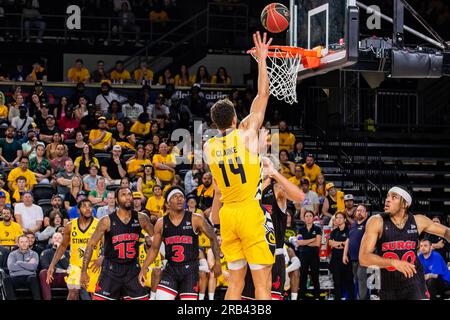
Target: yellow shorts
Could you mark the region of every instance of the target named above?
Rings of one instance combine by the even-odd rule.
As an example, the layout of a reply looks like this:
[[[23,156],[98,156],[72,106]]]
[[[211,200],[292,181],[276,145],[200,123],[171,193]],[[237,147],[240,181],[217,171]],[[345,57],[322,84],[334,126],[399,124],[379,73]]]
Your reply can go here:
[[[69,289],[80,289],[81,269],[81,267],[74,265],[69,265],[69,267],[67,271],[68,275],[65,278],[65,280]],[[98,272],[94,273],[89,269],[88,270],[88,274],[90,278],[89,285],[88,283],[87,291],[91,293],[94,293],[97,282],[100,275],[100,269]]]
[[[250,200],[245,202],[225,203],[219,213],[222,242],[221,248],[227,262],[233,262],[244,259],[250,264],[254,264],[267,265],[274,264],[275,260],[274,256],[276,245],[272,221],[268,212],[264,211],[257,200]]]

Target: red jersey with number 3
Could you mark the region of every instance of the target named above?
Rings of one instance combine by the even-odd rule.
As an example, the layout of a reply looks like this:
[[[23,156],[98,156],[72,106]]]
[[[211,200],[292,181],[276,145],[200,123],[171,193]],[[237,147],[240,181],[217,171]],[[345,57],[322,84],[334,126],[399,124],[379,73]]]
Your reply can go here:
[[[139,221],[137,211],[131,210],[131,218],[127,224],[124,224],[117,215],[116,211],[115,211],[109,215],[110,221],[110,231],[105,233],[105,258],[112,262],[121,263],[120,264],[138,262],[139,253],[139,238],[142,230]]]
[[[178,226],[175,226],[170,219],[168,214],[163,217],[163,226],[162,235],[165,246],[165,256],[169,263],[173,266],[192,263],[198,261],[199,250],[198,243],[198,233],[195,232],[192,225],[192,213],[189,211],[185,211],[183,219]]]
[[[411,278],[407,278],[400,272],[396,271],[394,267],[390,267],[386,269],[381,269],[381,290],[389,290],[402,289],[410,287],[415,287],[419,283],[424,281],[424,274],[422,265],[419,260],[416,253],[419,247],[419,231],[413,215],[409,214],[406,222],[403,228],[399,229],[391,220],[388,214],[382,214],[383,220],[383,230],[381,238],[377,241],[377,253],[384,258],[406,261],[415,265],[417,273]]]

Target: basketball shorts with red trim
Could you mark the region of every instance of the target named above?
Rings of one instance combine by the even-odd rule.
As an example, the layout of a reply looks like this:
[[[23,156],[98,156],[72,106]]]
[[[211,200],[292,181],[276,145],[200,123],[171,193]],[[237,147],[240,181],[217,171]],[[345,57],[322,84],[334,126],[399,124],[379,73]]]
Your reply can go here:
[[[140,271],[140,267],[137,261],[134,263],[128,263],[122,264],[111,262],[105,259],[103,265],[102,270],[94,295],[94,300],[116,300],[120,299],[129,300],[148,300],[149,294],[149,288],[141,286],[138,280],[138,276]]]
[[[161,279],[157,289],[173,295],[175,298],[178,294],[181,299],[197,299],[198,297],[199,266],[198,260],[191,263],[177,265],[175,266],[168,262],[168,263],[163,271]]]
[[[272,267],[272,286],[271,291],[272,299],[279,300],[283,300],[284,285],[286,278],[286,264],[284,254],[280,254],[275,256],[275,263]],[[252,277],[250,268],[247,268],[247,271],[245,279],[245,283],[242,295],[242,300],[251,300],[255,299],[255,290]]]

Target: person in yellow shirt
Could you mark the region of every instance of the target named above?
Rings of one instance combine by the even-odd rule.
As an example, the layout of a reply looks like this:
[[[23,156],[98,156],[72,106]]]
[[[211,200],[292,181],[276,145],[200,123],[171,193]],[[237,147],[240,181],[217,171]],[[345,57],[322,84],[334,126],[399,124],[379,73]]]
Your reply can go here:
[[[7,247],[11,248],[15,246],[18,237],[23,234],[22,227],[17,223],[13,221],[12,217],[12,213],[10,208],[5,207],[2,211],[3,221],[0,221],[0,246]]]
[[[295,140],[295,136],[290,132],[288,130],[286,121],[280,121],[278,125],[279,132],[272,135],[272,143],[274,143],[278,140],[279,150],[283,150],[284,149],[288,151],[288,152],[292,152],[294,150]]]
[[[163,186],[171,182],[175,173],[176,161],[173,155],[168,153],[168,148],[166,143],[161,143],[159,146],[159,154],[155,154],[153,158],[153,165],[155,169],[155,175],[161,182]]]
[[[333,183],[328,183],[326,186],[327,195],[324,200],[322,210],[322,215],[328,218],[324,219],[324,225],[328,224],[329,220],[327,219],[331,219],[334,214],[339,211],[344,211],[345,207],[344,198],[344,192],[337,189]]]
[[[155,185],[153,188],[153,196],[148,199],[146,204],[145,209],[149,211],[152,219],[152,222],[163,216],[165,211],[164,199],[162,195],[162,187],[159,185]]]
[[[145,159],[145,150],[143,146],[139,146],[136,152],[135,157],[128,162],[127,170],[129,178],[133,179],[134,178],[138,178],[143,176],[144,172],[144,165],[151,164],[151,162],[149,159]]]
[[[45,68],[41,66],[41,63],[39,62],[35,62],[32,66],[32,72],[26,77],[26,81],[35,81],[40,80],[46,82],[48,78],[47,72]]]
[[[93,151],[102,151],[104,152],[111,148],[112,144],[112,136],[111,132],[106,131],[107,122],[106,118],[102,116],[97,119],[98,125],[98,129],[91,129],[89,136],[89,142],[92,147]]]
[[[140,68],[135,70],[134,73],[134,77],[135,81],[139,84],[142,84],[143,81],[153,81],[154,76],[154,72],[150,69],[148,69],[148,67],[147,62],[143,61],[140,65]]]
[[[187,69],[186,65],[182,65],[180,69],[180,71],[175,77],[175,86],[190,86],[194,83],[191,82],[191,78],[189,74],[188,67]]]
[[[321,198],[323,199],[326,195],[326,188],[325,190],[326,185],[325,178],[323,174],[321,174],[317,176],[316,184],[313,185],[311,189],[312,191],[316,192],[319,197],[319,199]]]
[[[309,154],[306,158],[306,160],[305,164],[303,164],[304,173],[306,177],[308,177],[312,185],[316,184],[317,182],[317,178],[321,173],[321,168],[314,162],[314,158],[313,155]]]
[[[137,120],[132,126],[130,129],[130,133],[132,133],[139,138],[143,138],[149,135],[151,127],[151,123],[150,121],[149,114],[148,113],[144,111],[139,115]]]
[[[2,208],[7,204],[11,204],[10,194],[5,189],[1,188],[0,189],[0,208]],[[1,183],[4,184],[4,183],[3,179],[0,179]]]
[[[10,190],[15,191],[17,188],[17,182],[16,182],[18,177],[23,176],[26,180],[26,189],[28,190],[32,190],[35,184],[36,186],[37,182],[37,181],[34,174],[31,170],[28,169],[29,161],[28,157],[21,157],[19,164],[19,167],[15,168],[16,169],[11,170],[8,176],[8,186]]]
[[[111,79],[113,82],[124,83],[131,80],[131,76],[129,71],[124,68],[124,62],[120,60],[116,62],[115,68],[111,73]]]
[[[14,191],[12,195],[12,199],[14,204],[18,202],[21,202],[21,198],[24,193],[29,190],[26,187],[26,178],[22,176],[20,176],[16,179],[16,183],[17,187]]]
[[[69,69],[67,76],[68,81],[72,83],[80,83],[80,82],[84,83],[88,83],[90,79],[90,73],[88,69],[84,67],[83,60],[78,58],[75,62],[75,66]]]
[[[9,110],[7,106],[6,105],[6,101],[4,93],[0,91],[0,123],[9,121],[8,120],[8,114]]]
[[[300,181],[304,176],[304,170],[302,166],[300,165],[296,165],[295,168],[295,175],[292,177],[288,179],[288,180],[296,185],[300,188],[300,186],[301,188]]]
[[[231,77],[228,74],[225,68],[224,67],[220,67],[217,71],[216,75],[213,75],[211,79],[211,83],[214,84],[222,84],[231,85],[232,81]]]

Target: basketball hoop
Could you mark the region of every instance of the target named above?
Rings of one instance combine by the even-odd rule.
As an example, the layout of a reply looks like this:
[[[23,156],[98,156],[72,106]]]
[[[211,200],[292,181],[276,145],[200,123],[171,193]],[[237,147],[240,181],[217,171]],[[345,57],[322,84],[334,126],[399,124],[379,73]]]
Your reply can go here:
[[[299,47],[283,46],[269,46],[267,66],[269,81],[269,90],[271,95],[282,101],[291,104],[298,102],[296,93],[297,77],[298,72],[303,68],[305,69],[316,68],[320,66],[320,62],[321,52],[320,48],[312,50],[307,50]],[[256,61],[258,61],[254,54],[254,47],[247,52],[247,53],[251,54]]]

